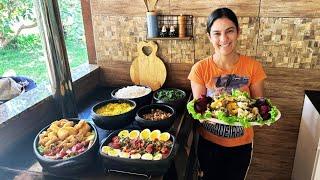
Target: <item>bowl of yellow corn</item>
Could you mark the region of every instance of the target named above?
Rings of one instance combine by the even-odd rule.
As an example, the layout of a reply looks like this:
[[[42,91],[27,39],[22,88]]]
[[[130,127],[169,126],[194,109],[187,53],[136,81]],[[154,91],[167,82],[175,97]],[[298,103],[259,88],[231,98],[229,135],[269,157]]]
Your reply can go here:
[[[136,105],[135,101],[126,99],[110,99],[112,100],[107,100],[99,103],[94,106],[93,107],[91,111],[91,115],[94,122],[97,126],[103,129],[109,130],[113,130],[122,128],[130,124],[134,119],[135,114],[136,110]]]

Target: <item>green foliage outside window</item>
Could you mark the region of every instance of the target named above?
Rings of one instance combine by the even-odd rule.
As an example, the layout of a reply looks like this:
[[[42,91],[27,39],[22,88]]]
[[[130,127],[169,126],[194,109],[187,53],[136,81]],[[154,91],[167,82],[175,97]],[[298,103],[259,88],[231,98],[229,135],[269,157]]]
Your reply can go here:
[[[33,5],[34,0],[0,0],[0,76],[7,72],[14,71],[16,75],[29,77],[37,82],[37,83],[48,82],[48,77],[45,62],[46,60],[44,54],[45,53],[38,30],[35,11]],[[64,30],[65,39],[70,67],[72,68],[84,63],[87,61],[87,52],[85,43],[80,1],[78,0],[62,1],[58,0],[61,18]]]

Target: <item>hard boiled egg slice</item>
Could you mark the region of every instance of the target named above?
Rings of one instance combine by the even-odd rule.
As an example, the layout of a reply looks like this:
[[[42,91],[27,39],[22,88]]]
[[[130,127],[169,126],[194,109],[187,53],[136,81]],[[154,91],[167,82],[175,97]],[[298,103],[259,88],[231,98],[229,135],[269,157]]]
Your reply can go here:
[[[117,157],[119,155],[119,151],[118,151],[115,149],[111,149],[109,150],[108,151],[108,155],[113,157]]]
[[[141,154],[137,153],[135,154],[131,154],[130,157],[132,159],[140,159],[141,158]]]
[[[119,157],[124,158],[129,158],[130,156],[130,154],[126,152],[120,152],[119,155]]]
[[[161,160],[162,158],[162,154],[161,153],[157,153],[159,154],[155,154],[153,157],[153,160]]]
[[[152,154],[148,153],[146,153],[142,155],[141,159],[146,160],[152,160],[153,158]]]

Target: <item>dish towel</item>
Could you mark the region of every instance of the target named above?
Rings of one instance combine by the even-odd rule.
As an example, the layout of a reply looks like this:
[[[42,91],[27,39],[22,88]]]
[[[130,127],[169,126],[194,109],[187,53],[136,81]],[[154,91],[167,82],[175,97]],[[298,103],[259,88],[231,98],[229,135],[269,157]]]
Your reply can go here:
[[[0,101],[4,101],[9,100],[13,98],[18,96],[23,93],[24,90],[23,85],[20,84],[15,82],[12,78],[1,78],[0,81]]]

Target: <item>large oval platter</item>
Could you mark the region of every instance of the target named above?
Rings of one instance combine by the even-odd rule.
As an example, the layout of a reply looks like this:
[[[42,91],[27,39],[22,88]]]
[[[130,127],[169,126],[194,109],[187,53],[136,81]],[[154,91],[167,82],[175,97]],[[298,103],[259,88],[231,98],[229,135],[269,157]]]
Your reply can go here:
[[[202,123],[206,122],[209,123],[215,124],[215,123],[227,125],[234,126],[243,126],[240,122],[236,122],[231,124],[221,120],[214,118],[208,118],[210,119],[202,120]],[[258,126],[267,125],[269,126],[277,121],[281,118],[281,113],[278,109],[278,115],[276,117],[274,122],[269,121],[271,120],[263,121],[262,123],[258,122],[250,122],[248,123],[252,126]]]

